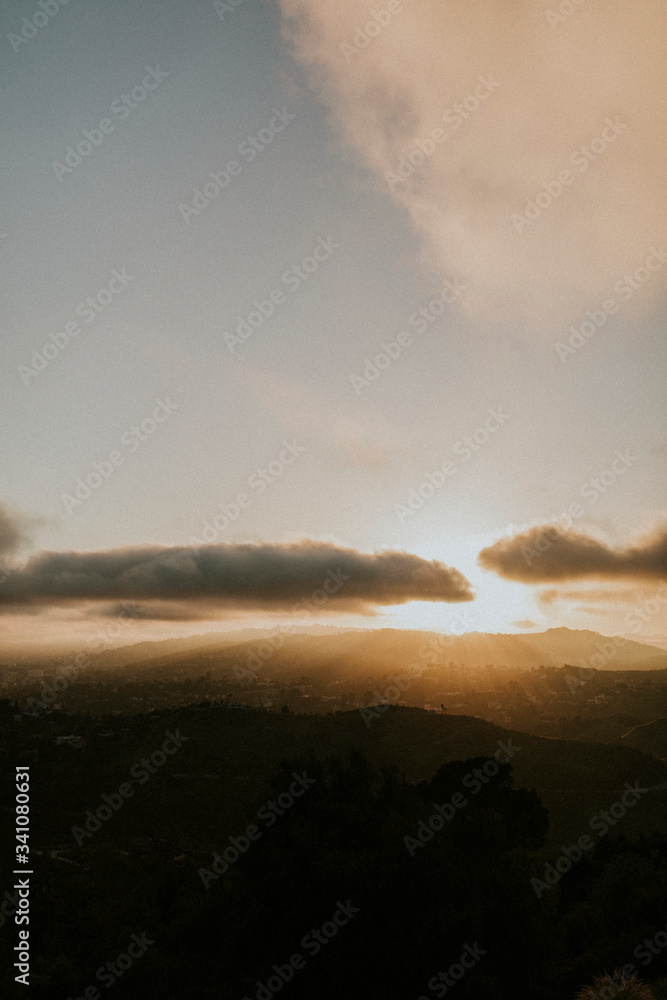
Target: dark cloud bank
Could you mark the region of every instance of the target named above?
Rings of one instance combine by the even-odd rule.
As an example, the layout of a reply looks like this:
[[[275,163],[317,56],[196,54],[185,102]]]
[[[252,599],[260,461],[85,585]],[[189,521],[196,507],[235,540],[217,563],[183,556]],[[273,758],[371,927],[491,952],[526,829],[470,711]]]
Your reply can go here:
[[[565,532],[551,525],[535,527],[523,533],[499,541],[481,551],[478,558],[480,565],[506,579],[526,583],[540,583],[581,578],[618,579],[632,579],[638,581],[667,578],[667,526],[662,526],[649,536],[620,548],[613,548],[583,533]]]
[[[309,607],[314,610],[369,613],[375,606],[401,604],[408,601],[459,602],[474,600],[471,587],[460,571],[406,552],[385,551],[367,554],[329,544],[305,541],[294,544],[226,544],[196,547],[130,547],[98,552],[41,552],[14,570],[0,587],[0,606],[6,611],[52,605],[100,604],[100,611],[104,602],[138,602],[153,609],[146,617],[216,617],[233,610],[288,610]]]

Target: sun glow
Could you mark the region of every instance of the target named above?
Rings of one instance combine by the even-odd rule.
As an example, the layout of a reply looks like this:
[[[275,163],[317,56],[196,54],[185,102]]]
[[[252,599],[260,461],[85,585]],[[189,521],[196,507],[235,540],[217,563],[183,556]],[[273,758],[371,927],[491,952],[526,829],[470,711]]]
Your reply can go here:
[[[480,568],[476,557],[481,549],[495,540],[496,536],[489,533],[448,539],[429,545],[414,544],[413,549],[424,558],[437,560],[458,568],[470,582],[475,592],[475,601],[456,604],[417,602],[387,610],[387,615],[391,612],[399,627],[425,629],[462,634],[468,632],[519,632],[525,630],[529,622],[539,627],[548,627],[549,623],[536,607],[534,597],[524,586],[504,580]]]

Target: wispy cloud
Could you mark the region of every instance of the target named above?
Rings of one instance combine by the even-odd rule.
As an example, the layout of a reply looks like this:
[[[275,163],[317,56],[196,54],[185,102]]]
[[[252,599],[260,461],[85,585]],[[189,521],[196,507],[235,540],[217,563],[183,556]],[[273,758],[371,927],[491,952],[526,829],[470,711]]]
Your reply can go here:
[[[536,0],[450,0],[446,3],[402,1],[396,14],[379,23],[363,0],[279,0],[284,38],[313,91],[330,110],[343,138],[375,176],[378,187],[406,209],[423,242],[425,256],[439,276],[460,278],[472,287],[464,306],[491,321],[522,316],[537,329],[558,328],[606,297],[609,285],[635,269],[653,242],[663,239],[667,217],[667,194],[663,180],[667,136],[662,128],[667,90],[663,0],[646,0],[640,5],[589,5],[556,31]],[[666,288],[667,272],[660,272],[632,307],[646,306]],[[522,216],[527,221],[518,228],[512,220]]]

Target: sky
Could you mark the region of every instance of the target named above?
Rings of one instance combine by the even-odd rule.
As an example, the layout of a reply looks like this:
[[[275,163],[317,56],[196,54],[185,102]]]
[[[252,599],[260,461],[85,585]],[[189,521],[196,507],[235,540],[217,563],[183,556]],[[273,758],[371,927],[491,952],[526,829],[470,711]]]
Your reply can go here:
[[[667,644],[664,380],[667,295],[667,192],[664,186],[667,18],[662,0],[551,5],[548,0],[399,0],[373,7],[356,0],[237,0],[233,3],[120,0],[105,6],[45,0],[46,7],[6,0],[1,17],[5,167],[0,208],[0,265],[5,286],[0,380],[0,636],[7,641],[83,640],[114,619],[139,621],[133,634],[149,638],[281,621],[465,631],[522,632],[565,626]]]

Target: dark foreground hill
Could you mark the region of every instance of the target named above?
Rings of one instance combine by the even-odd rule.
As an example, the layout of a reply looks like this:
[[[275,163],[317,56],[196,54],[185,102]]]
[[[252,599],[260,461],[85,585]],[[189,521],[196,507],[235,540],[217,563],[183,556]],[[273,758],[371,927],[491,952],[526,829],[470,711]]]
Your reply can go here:
[[[649,753],[660,759],[667,760],[667,719],[663,718],[643,725],[637,725],[624,735],[621,741],[624,746],[634,747],[645,753]]]
[[[461,1000],[572,1000],[577,989],[605,969],[627,964],[637,944],[663,929],[667,871],[667,838],[664,834],[666,765],[632,747],[578,743],[511,732],[476,718],[443,716],[405,707],[304,716],[211,705],[100,719],[60,713],[5,719],[0,728],[1,775],[11,774],[16,764],[30,762],[33,881],[31,933],[35,946],[30,1000],[101,995],[122,976],[123,997],[271,1000],[279,992],[294,1000],[331,1000],[343,996],[389,1000],[436,995],[448,976]],[[11,967],[12,925],[3,919],[0,928],[0,954]],[[142,944],[130,967],[116,959],[138,940]],[[657,959],[648,971],[653,981],[663,975],[665,963]]]
[[[636,726],[641,725],[642,720],[636,716],[619,713],[599,718],[582,718],[570,719],[561,723],[559,735],[566,739],[589,743],[616,743],[627,733]],[[646,748],[637,746],[645,752],[652,752]],[[636,744],[628,743],[627,745],[633,746]]]
[[[218,837],[222,813],[232,833],[249,804],[261,801],[277,763],[296,755],[341,756],[359,747],[376,766],[396,766],[411,783],[427,779],[445,762],[497,754],[511,757],[515,787],[534,788],[551,814],[549,837],[555,841],[588,829],[590,817],[616,801],[628,782],[651,790],[623,820],[622,833],[655,828],[667,814],[667,794],[659,788],[667,783],[667,765],[630,745],[588,743],[540,737],[509,731],[478,718],[441,715],[412,708],[382,707],[318,716],[266,712],[215,706],[172,710],[124,719],[107,718],[101,726],[83,718],[51,716],[15,724],[21,747],[41,746],[37,776],[44,784],[34,808],[43,811],[51,848],[71,847],[70,828],[90,805],[129,777],[132,764],[161,745],[165,732],[179,728],[186,738],[181,748],[140,791],[152,801],[151,810],[139,809],[139,796],[109,826],[109,834],[127,826],[127,833],[151,834],[156,819],[164,832],[175,839],[195,832],[213,847],[212,830]],[[53,747],[55,733],[75,735],[78,731],[88,739],[84,748]],[[107,726],[116,736],[99,735]],[[37,737],[47,729],[53,735]]]

